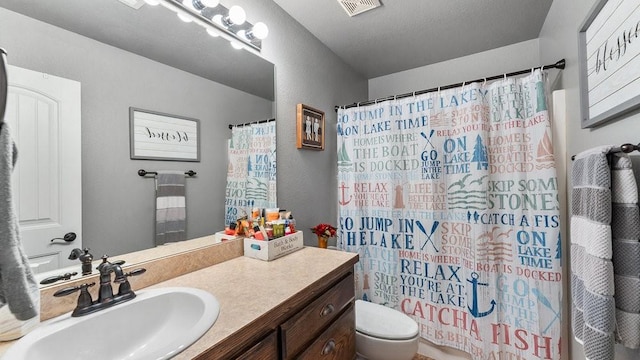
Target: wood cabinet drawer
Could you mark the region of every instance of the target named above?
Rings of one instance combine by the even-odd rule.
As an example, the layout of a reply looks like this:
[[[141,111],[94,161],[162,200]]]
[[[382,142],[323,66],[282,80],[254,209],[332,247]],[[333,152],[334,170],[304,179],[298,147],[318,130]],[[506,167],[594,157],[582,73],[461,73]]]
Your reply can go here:
[[[277,333],[278,332],[274,331],[264,339],[235,359],[239,360],[272,360],[278,358]]]
[[[297,359],[347,360],[354,359],[356,353],[355,344],[355,310],[353,302],[342,315],[305,350]]]
[[[334,321],[345,307],[352,303],[354,296],[354,278],[352,273],[348,273],[350,274],[328,290],[290,319],[281,325],[282,345],[283,359],[291,359],[309,344],[327,326]]]

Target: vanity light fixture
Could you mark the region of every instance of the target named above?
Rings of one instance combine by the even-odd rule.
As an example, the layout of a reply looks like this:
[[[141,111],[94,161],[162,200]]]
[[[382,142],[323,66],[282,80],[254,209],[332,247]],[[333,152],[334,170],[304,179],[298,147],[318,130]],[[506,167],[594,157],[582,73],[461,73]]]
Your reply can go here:
[[[261,52],[262,40],[266,38],[268,34],[268,27],[262,22],[258,22],[254,25],[246,21],[246,13],[242,7],[235,5],[228,8],[219,3],[219,0],[144,0],[149,5],[160,4],[169,9],[177,13],[179,18],[186,22],[194,22],[204,27],[208,34],[214,37],[220,36],[229,41],[234,48],[239,49],[249,47]]]

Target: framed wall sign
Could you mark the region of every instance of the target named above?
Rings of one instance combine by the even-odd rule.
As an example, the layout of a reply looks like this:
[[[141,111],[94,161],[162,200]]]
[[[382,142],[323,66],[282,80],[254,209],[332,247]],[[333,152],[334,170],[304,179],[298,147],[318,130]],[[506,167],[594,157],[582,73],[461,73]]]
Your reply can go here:
[[[325,122],[325,116],[323,112],[303,104],[297,104],[297,149],[324,150]]]
[[[131,159],[186,161],[200,162],[200,143],[199,139],[200,125],[199,120],[130,107],[130,155]]]
[[[598,0],[579,29],[579,49],[582,128],[593,127],[622,116],[640,107],[640,2],[636,0]]]

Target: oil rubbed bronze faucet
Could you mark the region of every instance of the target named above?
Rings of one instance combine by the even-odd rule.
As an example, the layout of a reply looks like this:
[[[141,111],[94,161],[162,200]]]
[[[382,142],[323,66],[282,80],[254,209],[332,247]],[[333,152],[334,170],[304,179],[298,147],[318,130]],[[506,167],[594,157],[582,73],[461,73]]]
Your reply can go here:
[[[71,252],[68,258],[70,260],[74,260],[79,259],[82,265],[82,275],[90,275],[92,272],[91,264],[92,266],[93,255],[89,253],[90,249],[86,248],[82,250],[78,248],[74,248]]]
[[[108,261],[108,255],[102,257],[103,262],[96,268],[100,274],[100,279],[98,299],[94,302],[87,288],[95,285],[95,283],[87,283],[74,287],[64,288],[53,294],[57,297],[65,296],[80,291],[77,305],[72,313],[72,317],[77,317],[89,314],[135,298],[136,294],[133,291],[127,278],[130,276],[136,276],[144,273],[147,269],[141,268],[125,273],[120,266],[125,262],[116,262],[112,263]],[[115,273],[114,282],[119,284],[118,294],[114,295],[111,280],[111,273]]]

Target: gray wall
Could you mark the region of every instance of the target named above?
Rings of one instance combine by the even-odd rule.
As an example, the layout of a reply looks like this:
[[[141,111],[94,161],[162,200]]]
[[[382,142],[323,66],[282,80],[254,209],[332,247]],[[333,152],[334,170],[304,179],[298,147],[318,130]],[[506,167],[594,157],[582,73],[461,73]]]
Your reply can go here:
[[[317,239],[308,229],[321,222],[336,224],[337,214],[337,185],[336,114],[333,106],[349,103],[367,98],[367,81],[344,63],[330,50],[272,1],[256,0],[233,1],[244,7],[249,21],[264,21],[269,27],[269,36],[263,43],[262,55],[268,60],[276,65],[276,72],[278,199],[279,207],[292,210],[296,218],[298,229],[304,230],[304,244],[317,246]],[[325,151],[300,150],[296,149],[296,106],[300,102],[325,112],[326,137],[325,135]],[[330,245],[336,243],[334,238]]]
[[[375,78],[369,80],[369,95],[371,99],[380,98],[448,85],[521,70],[533,67],[540,66],[539,51],[539,39],[534,39],[470,55],[446,61]]]
[[[154,180],[137,176],[137,169],[156,170],[195,170],[198,177],[187,179],[188,238],[192,238],[211,234],[224,228],[224,191],[226,184],[226,141],[230,134],[227,125],[272,117],[273,103],[265,100],[124,51],[0,8],[0,45],[7,50],[9,64],[43,72],[81,82],[82,100],[82,138],[83,234],[84,246],[90,247],[95,256],[122,254],[153,246],[154,222]],[[201,162],[170,162],[129,160],[129,110],[130,106],[199,119],[201,123]]]
[[[562,1],[554,1],[539,38],[540,42],[541,59],[548,62],[560,57],[566,58],[567,66],[559,75],[556,87],[566,89],[566,97],[568,113],[567,124],[567,157],[597,145],[614,144],[619,145],[627,142],[637,144],[640,140],[640,114],[636,113],[608,123],[593,130],[581,129],[580,120],[579,76],[578,55],[578,29],[597,0],[566,0]],[[640,358],[640,351],[633,351],[616,345],[616,360],[635,360]],[[571,359],[584,359],[583,347],[579,344],[572,340],[571,353]],[[637,153],[632,155],[636,169],[640,166]],[[570,301],[570,291],[566,288],[564,292],[566,299]],[[568,320],[564,326],[571,326]],[[567,159],[567,164],[571,164],[571,160]]]

